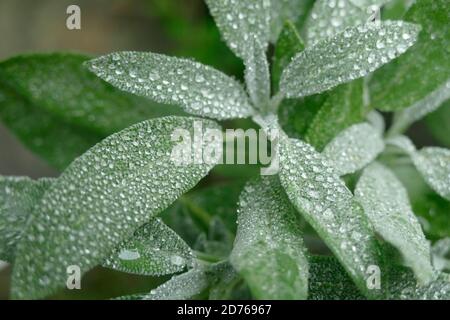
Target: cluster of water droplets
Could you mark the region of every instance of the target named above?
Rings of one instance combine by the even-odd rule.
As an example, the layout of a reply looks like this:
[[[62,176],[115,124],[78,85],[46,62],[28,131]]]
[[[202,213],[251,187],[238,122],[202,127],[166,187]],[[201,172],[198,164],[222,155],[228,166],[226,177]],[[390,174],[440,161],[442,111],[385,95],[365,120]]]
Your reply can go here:
[[[240,0],[207,0],[208,7],[227,44],[236,55],[244,59],[250,55],[248,43],[252,41],[257,41],[263,44],[267,44],[270,36],[270,16],[271,0],[242,1]]]
[[[315,151],[313,147],[299,140],[291,139],[280,143],[280,179],[291,201],[346,267],[346,268],[360,285],[365,277],[366,268],[370,265],[377,265],[378,258],[376,252],[373,234],[368,226],[368,222],[360,205],[353,200],[353,196],[331,166],[322,155]]]
[[[189,113],[219,119],[239,118],[249,116],[253,112],[247,100],[247,96],[240,83],[224,74],[212,68],[190,60],[171,57],[159,54],[136,52],[120,52],[101,57],[90,62],[90,69],[100,77],[122,90],[147,97],[157,102],[178,105]]]
[[[277,177],[264,177],[255,181],[249,182],[244,189],[239,200],[238,219],[238,228],[234,248],[230,258],[233,265],[239,271],[245,274],[251,274],[254,270],[258,270],[258,277],[255,275],[249,276],[247,280],[254,283],[264,295],[258,298],[280,299],[285,298],[306,298],[307,290],[308,267],[302,233],[300,229],[295,210],[291,205]],[[292,261],[292,268],[279,265],[278,257],[283,256]],[[282,278],[291,280],[285,281],[279,281]],[[283,275],[279,274],[282,269]]]
[[[341,33],[320,42],[314,46],[306,49],[295,57],[283,73],[281,87],[288,97],[300,97],[322,92],[338,85],[364,76],[402,54],[416,41],[420,26],[400,21],[385,21],[380,23],[371,23],[348,28]]]
[[[129,237],[136,228],[147,222],[149,218],[164,209],[203,178],[213,166],[205,164],[198,165],[174,166],[171,161],[171,154],[174,144],[169,138],[176,128],[183,128],[192,132],[193,120],[203,121],[200,119],[177,117],[167,117],[142,122],[107,138],[72,163],[50,187],[34,210],[35,223],[29,225],[25,232],[27,236],[18,244],[18,262],[13,274],[13,292],[18,298],[42,296],[65,284],[67,275],[65,269],[68,265],[78,265],[83,272],[100,263],[106,252],[111,252],[118,243]],[[219,129],[213,121],[203,120],[204,127]]]
[[[333,166],[339,175],[344,176],[342,175],[353,173],[361,169],[374,160],[384,149],[384,142],[379,132],[370,125],[366,123],[362,123],[350,127],[343,131],[337,136],[327,145],[322,153],[324,157],[326,157]]]
[[[105,259],[103,265],[116,270],[135,274],[159,276],[179,272],[187,266],[193,265],[193,253],[187,244],[173,231],[157,218],[148,223],[136,230],[131,238],[123,242],[117,246],[109,257]]]
[[[378,163],[374,163],[367,167],[364,171],[356,186],[355,195],[358,201],[363,205],[366,215],[369,219],[377,233],[393,245],[400,251],[404,258],[406,263],[411,266],[418,278],[425,282],[429,281],[433,276],[434,272],[430,259],[430,247],[421,228],[420,224],[411,207],[408,196],[407,191],[402,184],[390,170]]]
[[[320,41],[345,30],[345,28],[365,23],[367,21],[368,15],[365,11],[358,7],[348,0],[328,0],[326,1],[317,1],[314,6],[312,11],[306,23],[306,40],[309,45],[314,45]]]

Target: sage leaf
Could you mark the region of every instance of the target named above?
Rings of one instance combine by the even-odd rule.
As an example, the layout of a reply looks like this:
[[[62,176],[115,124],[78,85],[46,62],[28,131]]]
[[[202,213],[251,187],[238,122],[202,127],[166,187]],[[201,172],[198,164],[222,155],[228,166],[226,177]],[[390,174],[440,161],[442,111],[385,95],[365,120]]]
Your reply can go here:
[[[450,150],[437,147],[426,147],[413,154],[412,158],[414,164],[423,177],[432,188],[441,196],[450,201]]]
[[[394,62],[376,71],[369,84],[371,95],[371,103],[373,107],[385,111],[400,110],[411,106],[424,99],[436,90],[450,78],[450,52],[448,48],[450,44],[450,30],[448,26],[450,22],[450,2],[446,0],[417,0],[405,15],[404,20],[413,23],[420,24],[423,28],[414,47]],[[402,43],[397,41],[396,45]],[[409,37],[406,32],[405,37]]]
[[[366,123],[362,123],[350,127],[342,132],[333,140],[327,145],[322,153],[324,157],[328,159],[338,174],[342,176],[348,174],[353,173],[363,168],[374,160],[384,149],[384,142],[378,131],[370,125]]]
[[[113,251],[113,253],[103,262],[103,266],[119,271],[141,275],[151,275],[156,276],[169,274],[183,271],[186,267],[193,264],[193,253],[187,244],[173,231],[157,218],[153,218],[150,222],[144,225],[134,232],[133,236],[119,244]]]
[[[58,169],[64,169],[76,158],[102,139],[133,124],[147,119],[174,114],[180,114],[180,110],[156,104],[145,99],[128,94],[114,88],[91,73],[82,64],[90,58],[85,55],[57,53],[54,54],[34,54],[14,57],[0,63],[0,117],[3,123],[16,134],[28,148]]]
[[[246,1],[238,0],[206,0],[209,10],[229,47],[238,57],[245,61],[253,53],[249,49],[248,43],[254,41],[260,43],[265,51],[270,38],[271,8],[271,0],[250,0]]]
[[[434,270],[431,264],[430,247],[424,235],[420,225],[411,208],[409,201],[407,192],[401,183],[389,169],[378,163],[373,163],[363,171],[363,173],[356,186],[355,195],[357,199],[363,206],[368,217],[377,233],[397,248],[403,256],[405,263],[413,269],[420,283],[428,283],[434,277]]]
[[[122,90],[138,95],[147,97],[157,102],[178,105],[188,113],[217,119],[244,118],[250,116],[253,111],[247,100],[245,92],[240,84],[235,80],[212,68],[190,60],[176,58],[154,53],[134,52],[119,52],[97,58],[88,62],[89,69],[101,78]]]
[[[317,0],[314,5],[308,18],[305,25],[306,33],[306,41],[309,47],[317,43],[338,33],[343,31],[348,27],[355,26],[366,23],[369,16],[366,12],[348,0],[339,0],[335,1],[323,0]]]
[[[130,237],[133,231],[167,207],[183,193],[194,187],[197,182],[207,174],[213,165],[208,164],[174,165],[171,153],[176,143],[169,138],[175,129],[184,129],[192,134],[194,122],[201,121],[204,128],[219,128],[214,122],[195,118],[175,117],[167,117],[145,121],[133,126],[107,138],[72,163],[46,191],[39,204],[34,207],[33,212],[35,223],[28,225],[24,232],[27,236],[23,238],[17,246],[16,263],[12,277],[12,297],[24,299],[43,297],[52,293],[60,287],[64,286],[67,278],[66,267],[77,264],[83,273],[102,261],[118,244]]]
[[[280,144],[280,180],[290,200],[305,219],[314,229],[335,255],[355,282],[359,289],[368,296],[373,297],[380,293],[375,290],[368,290],[366,283],[366,273],[369,266],[380,265],[378,248],[372,228],[360,205],[354,201],[353,196],[334,170],[327,162],[325,158],[317,152],[309,145],[300,140],[290,139],[281,139]]]
[[[210,283],[210,278],[207,274],[206,268],[198,267],[180,275],[173,276],[171,279],[142,297],[142,300],[187,300],[201,293],[207,289]]]
[[[245,78],[248,92],[254,107],[264,112],[267,108],[271,93],[269,67],[266,55],[260,44],[255,42],[250,44],[252,55],[246,59]]]
[[[420,26],[400,21],[386,21],[379,23],[371,23],[348,28],[343,32],[319,42],[314,46],[307,48],[296,56],[283,73],[281,83],[281,89],[288,98],[297,98],[325,91],[344,83],[363,77],[406,51],[415,41],[420,30]]]
[[[17,244],[24,235],[24,230],[26,226],[32,219],[32,215],[33,207],[38,203],[51,182],[50,179],[33,180],[25,177],[6,177],[0,176],[0,259],[13,263]]]
[[[265,177],[256,181],[248,182],[239,200],[238,230],[234,246],[230,259],[233,266],[247,282],[254,297],[258,299],[306,299],[307,293],[308,264],[301,232],[298,223],[295,210],[291,205],[276,177]]]
[[[244,299],[249,300],[252,298],[250,293],[247,287],[240,276],[236,271],[230,264],[229,262],[219,263],[220,264],[213,265],[214,271],[217,275],[216,279],[212,282],[210,286],[209,297],[210,300],[240,300]]]
[[[286,21],[276,44],[275,49],[272,68],[272,85],[275,92],[278,92],[279,86],[279,82],[283,71],[287,66],[295,55],[304,50],[304,44],[298,33],[294,24],[290,21]]]
[[[304,12],[308,9],[309,1],[301,0],[271,0],[271,28],[270,26],[271,33],[271,42],[276,44],[279,40],[279,36],[282,31],[283,27],[286,23],[286,21],[290,21],[295,24],[295,23]]]

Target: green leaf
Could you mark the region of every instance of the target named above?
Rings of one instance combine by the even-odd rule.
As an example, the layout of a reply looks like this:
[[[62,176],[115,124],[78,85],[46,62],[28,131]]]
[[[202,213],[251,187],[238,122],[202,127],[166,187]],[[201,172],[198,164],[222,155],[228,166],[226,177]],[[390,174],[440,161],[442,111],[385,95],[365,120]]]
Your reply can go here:
[[[387,21],[379,23],[373,23],[348,28],[343,32],[319,42],[314,46],[306,49],[295,57],[288,67],[283,72],[281,83],[281,89],[288,98],[297,98],[325,91],[344,83],[363,77],[402,54],[414,43],[420,30],[420,26],[400,21]]]
[[[262,111],[266,110],[271,95],[270,78],[270,74],[267,56],[259,43],[253,42],[248,45],[252,54],[245,60],[245,78],[248,92],[254,107]]]
[[[290,204],[279,182],[277,177],[264,177],[259,180],[248,182],[239,200],[238,229],[233,251],[230,256],[230,260],[235,269],[241,274],[249,286],[253,296],[258,299],[306,299],[307,293],[308,263],[305,254],[304,245],[295,210]]]
[[[365,169],[356,187],[355,195],[359,202],[363,205],[365,212],[378,234],[397,248],[402,255],[407,265],[411,266],[420,282],[421,283],[428,283],[434,277],[434,270],[431,264],[430,247],[423,233],[420,225],[411,208],[409,201],[407,192],[401,183],[390,170],[378,163],[374,163]]]
[[[448,129],[450,126],[450,98],[440,107],[434,112],[429,115],[425,118],[427,129],[432,133],[433,137],[445,146],[450,148],[450,136],[448,133]]]
[[[308,0],[271,0],[271,28],[270,26],[271,34],[271,42],[276,43],[280,40],[278,36],[282,33],[282,29],[286,26],[286,21],[290,21],[294,24],[307,10],[309,5]]]
[[[348,27],[355,26],[366,23],[369,17],[369,14],[348,0],[341,1],[317,0],[305,24],[306,32],[306,41],[309,46],[314,45],[323,40],[343,31]]]
[[[450,201],[450,150],[436,147],[426,147],[411,156],[416,167],[430,186],[441,196]]]
[[[188,266],[193,265],[193,253],[187,244],[173,231],[157,218],[154,218],[148,223],[144,225],[134,232],[133,236],[119,244],[114,250],[110,256],[105,259],[103,266],[116,270],[129,273],[143,275],[152,275],[157,276],[175,273],[182,271]]]
[[[369,110],[364,106],[363,99],[363,80],[358,80],[350,83],[338,86],[333,91],[326,93],[322,104],[310,123],[306,132],[305,140],[319,150],[323,150],[326,145],[343,130],[354,124],[364,121],[365,117]]]
[[[304,50],[304,44],[298,33],[294,24],[290,21],[286,21],[276,44],[272,67],[272,83],[274,92],[278,92],[279,88],[279,82],[283,71],[287,66],[295,55]]]
[[[342,132],[324,148],[323,155],[333,166],[337,172],[341,176],[355,172],[363,168],[374,160],[384,149],[384,143],[382,138],[378,131],[370,125],[366,123],[361,123],[350,127]]]
[[[353,196],[331,166],[326,162],[324,157],[319,154],[309,145],[299,140],[291,139],[282,139],[280,143],[280,180],[290,200],[336,256],[353,279],[360,290],[371,297],[378,295],[377,290],[368,290],[366,283],[366,271],[370,265],[380,265],[378,248],[372,228],[360,205],[354,201]]]
[[[195,118],[165,117],[140,123],[107,138],[72,163],[45,193],[40,202],[33,210],[33,220],[24,231],[27,236],[22,239],[17,248],[16,263],[12,278],[12,297],[17,298],[39,298],[50,294],[66,284],[66,267],[77,264],[83,273],[102,261],[119,243],[131,236],[132,232],[168,206],[182,194],[196,185],[208,172],[213,166],[208,164],[195,164],[179,166],[174,164],[171,154],[176,143],[169,139],[175,129],[185,129],[192,135],[194,122],[201,122],[204,128],[219,128],[214,122]]]
[[[200,294],[208,288],[211,280],[207,273],[207,270],[203,267],[197,267],[183,274],[175,276],[143,297],[142,300],[186,300]]]
[[[0,259],[9,262],[13,262],[16,252],[16,247],[18,243],[24,235],[24,229],[31,219],[33,208],[40,200],[42,196],[48,187],[51,181],[50,179],[30,180],[32,179],[21,177],[6,177],[0,176]]]
[[[399,110],[409,107],[425,98],[435,91],[450,78],[450,52],[448,48],[450,44],[450,28],[448,28],[450,16],[450,2],[446,0],[418,0],[407,13],[404,20],[419,24],[423,27],[417,42],[411,50],[391,64],[387,65],[376,72],[370,82],[371,100],[372,107],[387,111]]]
[[[346,273],[344,268],[340,264],[338,260],[333,257],[323,256],[313,256],[310,260],[309,296],[308,297],[309,300],[364,300],[365,298],[359,291],[352,280]]]
[[[223,262],[212,266],[217,276],[215,280],[211,282],[209,296],[209,300],[243,300],[241,299],[250,300],[252,298],[247,286],[243,283],[242,279],[232,266],[227,262]]]
[[[250,0],[246,1],[238,0],[205,0],[208,6],[211,14],[214,18],[217,25],[220,30],[223,37],[231,50],[239,57],[245,61],[252,53],[249,49],[248,42],[253,40],[258,43],[260,43],[265,51],[270,37],[271,9],[271,5],[270,0]]]
[[[244,118],[250,116],[253,111],[247,100],[245,92],[240,84],[235,80],[212,68],[190,60],[171,57],[159,54],[139,52],[120,52],[100,57],[88,62],[89,69],[103,79],[122,90],[138,95],[147,97],[158,102],[178,105],[191,114],[209,117],[217,119]]]
[[[388,133],[392,135],[401,133],[409,127],[413,123],[423,118],[423,117],[439,108],[446,100],[450,99],[450,79],[436,90],[420,101],[409,107],[396,113],[393,124]]]
[[[413,208],[414,213],[418,216],[424,231],[428,239],[433,240],[437,240],[444,237],[450,237],[450,202],[437,195],[427,184],[412,163],[397,162],[389,165],[408,190],[409,197]]]
[[[90,58],[80,55],[55,53],[57,54],[39,54],[18,56],[0,63],[0,118],[22,141],[29,148],[58,169],[62,169],[96,143],[111,134],[140,121],[169,114],[167,106],[161,106],[117,90],[88,71],[81,65]],[[180,113],[176,108],[172,113]]]

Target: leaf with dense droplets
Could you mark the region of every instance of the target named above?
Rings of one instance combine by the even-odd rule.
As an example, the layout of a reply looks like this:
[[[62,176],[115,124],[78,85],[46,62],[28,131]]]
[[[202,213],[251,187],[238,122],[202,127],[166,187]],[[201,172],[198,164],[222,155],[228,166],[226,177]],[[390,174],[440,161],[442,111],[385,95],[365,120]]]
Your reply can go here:
[[[404,53],[415,42],[421,26],[400,21],[385,21],[378,23],[371,23],[348,28],[343,32],[319,42],[314,46],[308,48],[296,56],[283,73],[281,83],[281,90],[290,98],[306,96],[328,90],[342,83],[346,83],[356,79],[361,78]]]
[[[309,47],[344,30],[348,27],[355,26],[366,23],[369,17],[368,13],[348,0],[317,0],[305,24],[306,32],[306,41]]]
[[[423,29],[416,44],[408,52],[393,63],[385,66],[376,72],[370,82],[371,102],[374,108],[388,111],[404,109],[424,99],[436,90],[450,78],[450,33],[450,2],[446,0],[417,0],[404,17],[406,21],[420,24]]]
[[[302,237],[295,210],[290,203],[279,183],[278,177],[265,177],[248,183],[240,197],[238,215],[238,229],[233,251],[230,257],[230,261],[234,267],[243,277],[249,286],[253,296],[258,299],[306,299],[307,293],[308,264]]]
[[[201,124],[205,130],[219,128],[214,121],[185,117],[166,117],[146,121],[133,126],[107,138],[72,163],[48,189],[37,206],[33,210],[34,222],[25,229],[26,237],[22,238],[17,247],[16,262],[12,279],[12,295],[16,298],[40,298],[52,293],[65,284],[67,278],[66,267],[73,265],[78,265],[83,273],[102,261],[118,244],[131,236],[132,232],[167,207],[181,195],[196,185],[214,165],[210,164],[194,164],[179,165],[172,155],[173,149],[180,143],[170,140],[175,129],[184,129],[191,135],[197,125]]]
[[[157,102],[178,105],[188,113],[217,119],[244,118],[253,114],[243,87],[237,81],[215,69],[190,60],[177,58],[154,53],[134,52],[119,52],[97,58],[88,62],[89,69],[101,78],[122,90],[138,95],[147,97]]]
[[[208,6],[211,14],[214,18],[217,25],[220,30],[223,37],[231,50],[239,57],[245,61],[252,54],[248,44],[252,41],[260,42],[265,52],[270,36],[271,4],[270,0],[249,0],[245,1],[239,0],[205,0]]]
[[[448,134],[450,126],[450,99],[441,105],[437,110],[426,117],[425,121],[428,130],[432,133],[433,137],[446,147],[450,148],[450,135]]]
[[[426,147],[413,154],[412,158],[415,166],[430,186],[441,196],[450,201],[450,150],[437,147]]]
[[[124,241],[116,247],[111,255],[104,260],[103,266],[116,270],[129,273],[143,275],[152,275],[156,276],[174,273],[182,271],[193,263],[193,253],[187,244],[172,230],[168,227],[158,218],[154,218],[148,223],[144,225],[134,232],[132,237]]]
[[[133,124],[151,118],[173,114],[179,114],[181,110],[168,108],[139,97],[134,96],[116,89],[89,72],[82,64],[90,58],[82,55],[57,53],[59,54],[35,54],[15,57],[0,63],[0,118],[21,140],[29,148],[58,169],[63,169],[86,150],[107,136]]]
[[[141,300],[186,300],[200,294],[208,288],[211,280],[207,272],[206,268],[201,267],[197,267],[183,274],[174,276],[168,281],[161,285],[144,296]]]
[[[324,157],[328,159],[339,175],[344,175],[353,173],[363,168],[374,160],[384,149],[384,143],[382,138],[378,131],[370,125],[366,123],[362,123],[350,127],[342,132],[324,148],[322,153]]]
[[[263,111],[266,110],[271,94],[269,67],[266,54],[263,50],[260,44],[255,41],[255,42],[249,44],[251,55],[245,61],[245,79],[248,93],[255,108]]]
[[[307,299],[312,300],[363,300],[365,298],[360,292],[339,262],[336,258],[327,256],[314,256],[310,258],[309,294]]]
[[[421,119],[428,114],[434,111],[444,104],[444,102],[450,99],[450,79],[436,90],[420,101],[416,102],[411,106],[395,114],[394,121],[389,131],[390,134],[396,134],[401,133],[409,127],[413,123]]]
[[[407,265],[411,266],[420,282],[427,283],[432,279],[434,272],[431,262],[430,246],[424,235],[418,220],[412,211],[407,192],[402,184],[390,170],[382,165],[377,163],[373,163],[363,171],[363,173],[356,186],[355,195],[358,201],[363,205],[366,214],[374,227],[375,231],[399,250],[403,257]]]
[[[366,286],[367,270],[371,265],[380,265],[378,249],[374,233],[360,205],[354,201],[352,194],[322,155],[317,152],[309,145],[299,140],[291,139],[281,139],[280,144],[280,179],[290,200],[333,252],[351,276],[359,288],[369,296],[375,296],[379,293],[375,290],[368,290]]]
[[[50,183],[51,179],[32,180],[28,178],[20,177],[4,177],[0,176],[0,260],[13,262],[17,244],[24,235],[24,230],[26,226],[31,220],[33,208],[40,200]]]
[[[278,92],[281,75],[286,66],[287,66],[295,55],[304,50],[304,44],[295,26],[291,21],[287,21],[281,31],[280,35],[276,44],[272,67],[272,84],[274,92]]]

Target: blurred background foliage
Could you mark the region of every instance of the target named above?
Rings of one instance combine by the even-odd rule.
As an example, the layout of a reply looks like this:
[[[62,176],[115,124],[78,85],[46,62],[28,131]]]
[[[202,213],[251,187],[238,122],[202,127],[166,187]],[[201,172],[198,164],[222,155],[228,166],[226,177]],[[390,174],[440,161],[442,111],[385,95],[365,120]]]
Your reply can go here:
[[[202,0],[29,0],[0,0],[0,27],[2,39],[0,43],[0,61],[18,54],[33,52],[78,52],[96,55],[125,50],[150,51],[192,58],[242,79],[243,65],[231,52],[221,40],[219,32]],[[188,241],[191,246],[205,252],[209,250],[226,254],[233,240],[231,235],[224,231],[234,227],[234,221],[223,219],[218,222],[208,214],[208,210],[220,211],[229,219],[234,219],[235,208],[240,180],[258,173],[254,166],[219,166],[200,187],[219,181],[234,180],[239,182],[230,188],[214,187],[202,195],[194,194],[185,197],[171,208],[166,216],[167,222]],[[146,292],[167,279],[128,275],[99,267],[89,272],[83,279],[83,290],[65,291],[51,298],[58,299],[81,299],[106,298],[139,292]],[[34,178],[58,175],[58,171],[34,155],[8,130],[0,122],[0,175],[30,176]],[[425,145],[438,145],[450,147],[450,136],[448,130],[450,123],[450,104],[447,105],[411,127],[408,133],[418,147]],[[435,195],[422,188],[427,188],[423,181],[416,180],[405,185],[411,186],[410,193],[418,195],[413,208],[425,219],[433,219],[432,210],[426,203],[441,207],[435,210],[450,210],[448,202],[427,198]],[[70,31],[65,26],[67,6],[75,3],[81,7],[82,29]],[[383,10],[383,18],[395,19],[402,18],[407,0],[396,0]],[[307,123],[308,115],[314,108],[306,110],[289,110],[283,115],[295,120],[298,132]],[[448,220],[434,224],[443,228],[430,227],[426,232],[431,239],[449,235]],[[8,295],[10,269],[0,270],[0,299],[6,299]],[[196,217],[196,225],[188,226],[180,224],[181,219],[173,219],[173,215],[183,216],[191,213]],[[246,119],[224,123],[224,127],[253,127],[253,123]],[[406,183],[415,179],[415,173],[402,166],[398,173]],[[204,235],[200,240],[188,233],[196,228]],[[301,33],[304,20],[302,16],[295,24]],[[314,0],[305,0],[305,7],[310,7]],[[310,105],[314,106],[314,99],[322,97],[311,97]],[[209,201],[202,204],[202,198],[207,197]],[[225,229],[220,223],[228,225]]]

